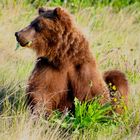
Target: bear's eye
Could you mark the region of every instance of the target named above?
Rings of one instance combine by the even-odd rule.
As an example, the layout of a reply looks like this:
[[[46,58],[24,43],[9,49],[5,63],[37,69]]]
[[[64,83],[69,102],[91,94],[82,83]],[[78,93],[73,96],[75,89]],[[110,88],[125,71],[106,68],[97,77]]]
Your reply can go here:
[[[31,25],[35,30],[36,32],[40,32],[42,28],[41,23],[38,22],[40,21],[36,21],[36,20],[32,22],[31,21]]]
[[[40,32],[42,28],[40,23],[38,22],[39,23],[35,23],[34,26],[36,32]]]

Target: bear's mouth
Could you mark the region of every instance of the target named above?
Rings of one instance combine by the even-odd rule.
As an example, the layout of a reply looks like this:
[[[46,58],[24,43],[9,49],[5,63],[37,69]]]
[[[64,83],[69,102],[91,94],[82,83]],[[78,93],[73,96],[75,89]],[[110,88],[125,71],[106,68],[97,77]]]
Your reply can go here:
[[[25,43],[23,47],[30,47],[32,43],[32,41],[29,41]]]
[[[25,47],[30,47],[32,43],[32,41],[30,41],[22,42],[17,40],[20,45],[20,46]]]
[[[28,44],[28,42],[24,43],[19,42],[19,44],[23,47],[27,46]]]

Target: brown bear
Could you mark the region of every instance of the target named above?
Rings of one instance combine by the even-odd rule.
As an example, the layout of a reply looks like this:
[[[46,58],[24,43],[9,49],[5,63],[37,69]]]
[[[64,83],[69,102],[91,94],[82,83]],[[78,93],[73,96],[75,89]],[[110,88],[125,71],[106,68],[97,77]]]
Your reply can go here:
[[[75,97],[81,101],[88,101],[92,99],[97,96],[101,96],[100,103],[103,104],[111,100],[112,96],[107,85],[109,83],[115,85],[121,96],[125,97],[125,102],[127,102],[128,90],[128,84],[124,74],[122,72],[115,70],[106,72],[102,75],[96,63],[96,60],[93,56],[90,50],[88,41],[83,34],[78,29],[74,23],[70,14],[62,8],[58,7],[54,9],[45,10],[44,8],[39,8],[39,15],[36,19],[31,22],[29,26],[15,33],[16,38],[22,47],[27,47],[31,48],[36,52],[37,58],[34,70],[29,78],[26,91],[28,98],[29,104],[33,110],[39,110],[42,106],[47,114],[49,114],[54,110],[58,110],[62,112],[73,109],[74,101]]]

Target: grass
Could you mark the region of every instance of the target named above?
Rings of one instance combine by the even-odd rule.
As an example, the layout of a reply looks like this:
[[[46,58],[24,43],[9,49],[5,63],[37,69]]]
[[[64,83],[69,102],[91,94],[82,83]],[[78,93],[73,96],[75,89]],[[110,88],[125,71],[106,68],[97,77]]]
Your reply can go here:
[[[21,48],[15,52],[16,45],[16,41],[14,36],[14,32],[28,25],[33,18],[37,15],[36,9],[30,5],[26,5],[21,1],[15,5],[12,0],[8,3],[5,7],[0,6],[0,80],[0,127],[1,125],[0,134],[0,140],[51,140],[68,139],[77,140],[82,139],[86,140],[93,139],[108,139],[112,140],[129,139],[140,139],[140,87],[139,89],[140,81],[140,58],[139,54],[140,50],[140,13],[139,4],[135,4],[116,12],[110,7],[100,7],[96,8],[92,7],[83,8],[75,13],[75,18],[79,27],[86,34],[89,39],[93,53],[96,57],[98,61],[100,69],[103,71],[116,68],[122,70],[128,78],[130,86],[130,91],[128,111],[124,115],[120,116],[114,114],[111,116],[106,116],[106,110],[110,110],[110,106],[101,107],[97,101],[90,103],[87,109],[87,103],[81,104],[79,101],[75,100],[76,108],[76,113],[74,117],[67,114],[64,116],[58,113],[54,113],[48,121],[43,118],[43,116],[38,119],[38,121],[34,121],[34,116],[30,115],[29,111],[25,106],[25,86],[31,71],[33,69],[35,57],[34,53],[30,50]]]

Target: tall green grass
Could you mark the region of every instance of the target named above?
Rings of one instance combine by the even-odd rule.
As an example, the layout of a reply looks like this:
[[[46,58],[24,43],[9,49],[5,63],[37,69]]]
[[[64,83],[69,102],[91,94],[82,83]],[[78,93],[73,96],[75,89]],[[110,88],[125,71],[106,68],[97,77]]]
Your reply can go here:
[[[48,120],[44,119],[43,115],[36,119],[25,106],[25,89],[28,78],[33,68],[35,59],[35,54],[30,50],[22,48],[15,52],[16,42],[14,32],[28,25],[37,15],[36,6],[28,3],[32,1],[12,0],[1,0],[0,3],[0,127],[1,125],[0,134],[0,140],[17,140],[21,139],[25,140],[40,140],[71,139],[76,140],[83,139],[87,140],[91,139],[139,139],[140,137],[139,131],[140,121],[140,87],[139,89],[140,81],[140,59],[139,55],[140,49],[140,11],[138,3],[133,4],[118,11],[119,12],[114,12],[114,8],[111,8],[110,5],[100,6],[89,5],[83,1],[79,5],[86,4],[80,8],[76,8],[76,12],[71,6],[71,2],[67,5],[60,1],[51,1],[49,5],[62,5],[71,9],[69,11],[75,11],[75,20],[77,21],[78,25],[87,37],[89,39],[93,53],[97,59],[100,69],[103,71],[116,68],[122,70],[128,78],[130,86],[130,92],[128,110],[124,115],[120,116],[114,113],[114,114],[110,116],[105,113],[111,110],[110,105],[100,106],[97,99],[90,103],[86,103],[81,104],[79,101],[75,100],[76,107],[74,116],[69,113],[63,115],[56,111]],[[78,1],[74,1],[74,4],[79,6]],[[48,4],[46,5],[42,4],[47,8]]]

